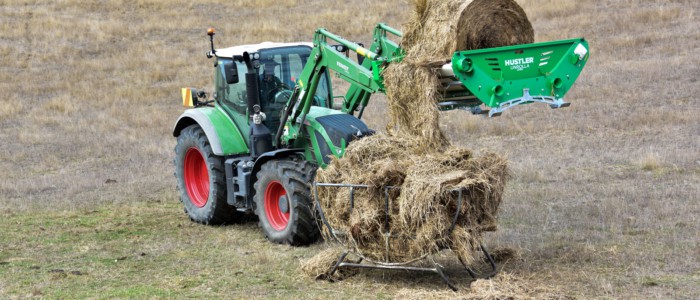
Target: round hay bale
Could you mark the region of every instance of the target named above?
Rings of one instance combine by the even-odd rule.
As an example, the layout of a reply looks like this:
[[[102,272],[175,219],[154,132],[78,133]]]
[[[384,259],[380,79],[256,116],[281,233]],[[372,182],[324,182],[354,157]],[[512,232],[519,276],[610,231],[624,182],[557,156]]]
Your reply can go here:
[[[403,37],[401,43],[401,47],[406,51],[407,55],[405,61],[419,62],[441,60],[452,55],[453,52],[457,50],[455,37],[458,35],[457,25],[461,14],[472,1],[466,0],[448,0],[444,1],[436,0],[424,0],[422,1],[417,1],[414,12],[408,22],[403,25]]]
[[[470,50],[533,43],[534,41],[534,30],[526,15],[525,11],[513,0],[474,0],[463,10],[457,25],[456,44],[457,50]]]
[[[534,30],[523,9],[514,0],[423,0],[415,2],[415,9],[411,19],[404,26],[404,36],[401,42],[401,46],[407,53],[406,60],[413,62],[426,62],[449,59],[455,51],[479,49],[529,43],[534,42]]]

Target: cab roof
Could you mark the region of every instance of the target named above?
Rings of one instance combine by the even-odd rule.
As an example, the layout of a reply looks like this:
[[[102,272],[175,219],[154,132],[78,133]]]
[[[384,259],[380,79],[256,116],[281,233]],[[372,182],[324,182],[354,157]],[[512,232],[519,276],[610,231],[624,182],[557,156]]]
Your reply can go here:
[[[253,53],[257,52],[262,49],[276,48],[298,46],[304,46],[313,47],[313,44],[309,42],[278,43],[273,42],[265,42],[257,44],[242,45],[226,48],[216,49],[216,56],[221,57],[231,57],[244,54],[244,52]]]

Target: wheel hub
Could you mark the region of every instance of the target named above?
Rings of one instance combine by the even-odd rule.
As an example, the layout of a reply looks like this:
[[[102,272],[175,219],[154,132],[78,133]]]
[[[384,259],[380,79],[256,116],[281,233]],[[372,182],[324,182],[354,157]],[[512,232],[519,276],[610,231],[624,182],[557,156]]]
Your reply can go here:
[[[274,180],[269,182],[265,190],[264,197],[264,205],[265,215],[271,226],[274,230],[281,231],[285,229],[289,223],[290,213],[290,208],[286,190],[284,188],[281,182]]]
[[[286,196],[281,196],[279,199],[279,208],[282,213],[287,213],[289,212],[289,208],[288,201]]]
[[[209,176],[205,160],[199,149],[192,147],[187,150],[184,160],[184,181],[186,190],[190,200],[196,206],[200,208],[205,206],[208,200],[210,184],[209,183]]]

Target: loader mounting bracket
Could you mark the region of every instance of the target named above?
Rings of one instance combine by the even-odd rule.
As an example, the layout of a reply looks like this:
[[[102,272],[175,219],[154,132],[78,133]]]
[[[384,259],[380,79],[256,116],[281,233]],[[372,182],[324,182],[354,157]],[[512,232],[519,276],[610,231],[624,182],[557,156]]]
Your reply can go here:
[[[519,98],[512,99],[501,103],[496,107],[492,108],[489,112],[489,117],[494,117],[499,116],[506,110],[517,105],[531,103],[536,102],[548,104],[552,109],[561,108],[570,106],[570,102],[564,102],[563,99],[549,96],[533,96],[529,94],[529,89],[523,89],[523,96]]]

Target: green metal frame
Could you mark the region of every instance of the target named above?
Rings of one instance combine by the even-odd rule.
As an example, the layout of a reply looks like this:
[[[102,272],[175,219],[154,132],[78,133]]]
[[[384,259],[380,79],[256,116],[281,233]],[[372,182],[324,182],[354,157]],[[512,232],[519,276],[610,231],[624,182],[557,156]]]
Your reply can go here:
[[[389,39],[389,33],[397,37],[402,37],[402,33],[398,30],[390,27],[383,23],[379,23],[375,28],[373,34],[373,42],[369,49],[372,52],[382,57],[382,61],[363,60],[361,67],[372,71],[373,79],[379,84],[381,92],[385,92],[382,74],[380,73],[384,70],[383,62],[394,62],[401,61],[405,54],[402,48],[396,43]],[[346,113],[353,114],[360,107],[366,107],[372,94],[355,85],[351,85],[346,93],[342,107],[342,111]]]
[[[588,42],[580,38],[567,40],[467,51],[456,52],[452,59],[452,67],[455,75],[470,92],[486,105],[501,111],[514,103],[523,104],[534,102],[544,102],[552,105],[563,104],[563,97],[573,85],[588,60],[589,54]],[[534,100],[538,99],[547,99],[551,102]]]
[[[483,105],[493,108],[492,115],[513,106],[535,102],[544,102],[555,108],[567,106],[563,98],[578,77],[589,57],[588,42],[581,38],[525,45],[456,52],[451,59],[454,75],[466,89],[445,92],[445,99],[471,97],[475,100],[447,105],[441,105],[439,109],[446,110]],[[373,93],[385,91],[382,72],[388,64],[402,60],[406,52],[388,36],[402,37],[402,32],[381,23],[375,27],[372,44],[369,49],[335,35],[322,28],[317,30],[314,36],[314,47],[312,51],[311,62],[306,65],[299,81],[302,91],[294,102],[302,109],[295,109],[289,127],[299,126],[298,121],[303,121],[309,110],[318,79],[315,75],[327,69],[335,70],[340,78],[350,83],[351,87],[345,95],[341,112],[352,114],[360,108],[360,115]],[[337,42],[365,58],[360,65],[328,45],[327,39]],[[298,135],[290,135],[285,140],[298,138]]]

